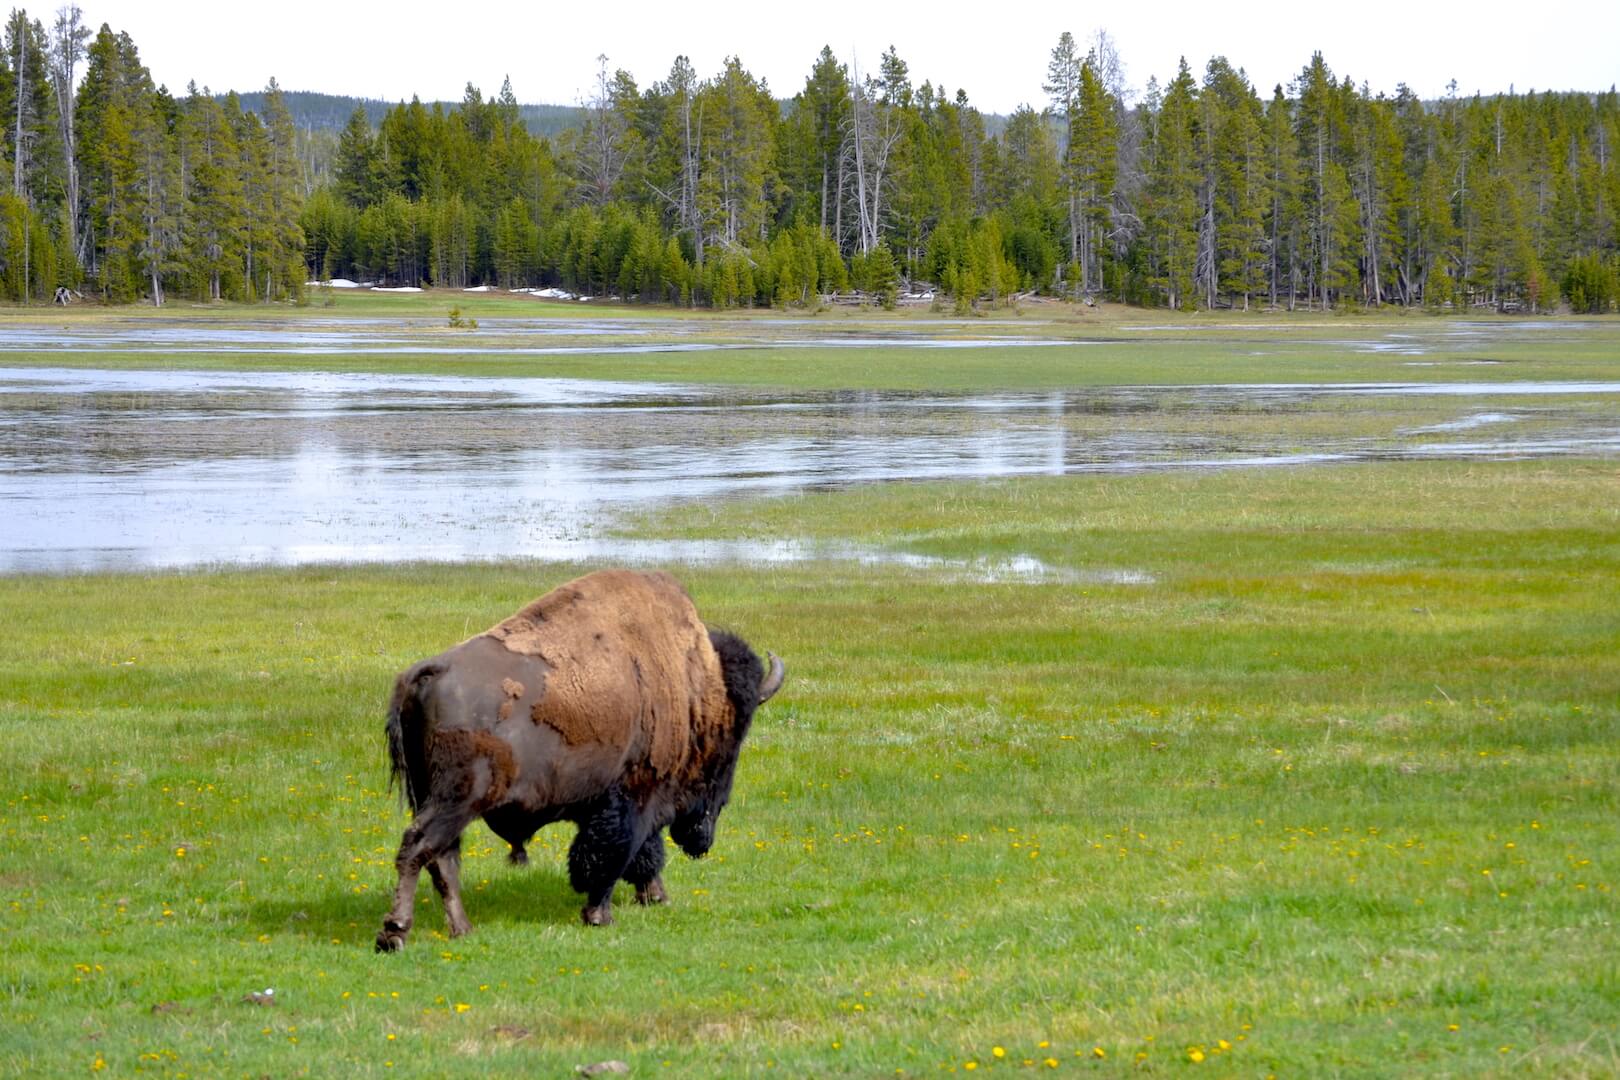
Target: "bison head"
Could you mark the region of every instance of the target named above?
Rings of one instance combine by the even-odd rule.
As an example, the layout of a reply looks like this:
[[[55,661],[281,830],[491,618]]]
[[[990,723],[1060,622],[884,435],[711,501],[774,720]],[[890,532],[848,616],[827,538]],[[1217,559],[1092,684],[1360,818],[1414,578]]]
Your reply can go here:
[[[712,744],[699,750],[704,763],[701,779],[688,791],[670,826],[670,835],[690,858],[701,858],[712,846],[717,818],[730,799],[740,747],[748,732],[755,710],[777,692],[785,680],[785,668],[781,660],[769,652],[770,668],[768,674],[757,655],[740,639],[725,631],[710,630],[710,639],[719,657],[733,714],[732,722]]]

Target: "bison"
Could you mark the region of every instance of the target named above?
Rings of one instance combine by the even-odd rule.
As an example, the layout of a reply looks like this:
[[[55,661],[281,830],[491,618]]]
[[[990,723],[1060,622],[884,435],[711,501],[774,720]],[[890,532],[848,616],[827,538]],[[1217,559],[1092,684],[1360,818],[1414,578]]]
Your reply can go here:
[[[396,858],[399,879],[392,906],[375,941],[379,952],[400,949],[411,927],[419,872],[426,866],[441,898],[452,937],[470,931],[459,885],[460,837],[477,816],[512,846],[511,861],[524,862],[524,845],[540,826],[567,819],[579,826],[568,856],[570,884],[587,898],[581,916],[588,926],[611,923],[611,892],[620,878],[634,886],[639,904],[666,901],[660,875],[665,856],[663,830],[693,859],[712,847],[716,818],[729,800],[739,751],[757,708],[781,688],[786,670],[772,653],[769,671],[740,637],[704,626],[683,587],[668,574],[616,570],[593,573],[558,587],[490,629],[404,671],[396,680],[385,727],[392,774],[413,814]]]

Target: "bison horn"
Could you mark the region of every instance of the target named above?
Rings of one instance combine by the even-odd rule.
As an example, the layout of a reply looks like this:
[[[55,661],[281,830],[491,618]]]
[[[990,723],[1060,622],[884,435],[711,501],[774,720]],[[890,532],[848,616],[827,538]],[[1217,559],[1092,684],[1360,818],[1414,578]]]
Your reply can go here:
[[[761,683],[759,689],[759,703],[762,704],[770,699],[781,687],[785,679],[785,667],[782,661],[773,653],[767,652],[770,662],[770,670]]]

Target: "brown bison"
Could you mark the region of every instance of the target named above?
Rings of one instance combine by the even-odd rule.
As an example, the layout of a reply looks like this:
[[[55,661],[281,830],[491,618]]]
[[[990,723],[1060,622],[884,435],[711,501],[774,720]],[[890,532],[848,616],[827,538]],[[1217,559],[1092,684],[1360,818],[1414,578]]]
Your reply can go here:
[[[524,845],[539,827],[564,818],[579,825],[568,858],[571,885],[587,897],[581,916],[590,926],[611,923],[611,890],[620,878],[635,886],[638,903],[662,903],[663,829],[694,859],[712,846],[716,818],[729,800],[738,754],[755,712],[784,682],[784,665],[772,654],[769,673],[748,645],[730,633],[706,628],[681,585],[668,574],[617,570],[594,573],[560,586],[483,633],[408,669],[396,679],[386,727],[392,770],[413,813],[395,862],[400,876],[393,904],[375,941],[380,951],[400,949],[412,925],[416,885],[426,866],[442,899],[452,937],[470,931],[459,886],[460,837],[479,815],[512,847],[512,861],[524,862]]]

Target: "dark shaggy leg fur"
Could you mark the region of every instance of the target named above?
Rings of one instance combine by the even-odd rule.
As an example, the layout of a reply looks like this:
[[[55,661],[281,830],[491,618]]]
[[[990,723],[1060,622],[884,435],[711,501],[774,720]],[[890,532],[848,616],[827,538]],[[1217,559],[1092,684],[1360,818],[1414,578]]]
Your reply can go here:
[[[660,877],[666,855],[662,829],[655,831],[646,838],[625,870],[623,876],[626,881],[635,887],[636,902],[643,905],[667,903],[668,897]]]
[[[634,803],[620,790],[614,789],[595,800],[579,820],[579,831],[569,850],[570,882],[574,890],[586,894],[586,903],[582,911],[582,920],[589,925],[607,925],[612,922],[611,895],[614,885],[621,877],[645,838]]]

